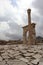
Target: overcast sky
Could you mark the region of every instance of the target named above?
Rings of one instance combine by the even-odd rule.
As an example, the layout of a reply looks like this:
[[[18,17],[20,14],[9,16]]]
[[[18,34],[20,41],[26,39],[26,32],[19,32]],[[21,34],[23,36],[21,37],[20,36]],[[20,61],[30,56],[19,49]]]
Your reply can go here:
[[[36,35],[41,36],[43,36],[43,0],[0,0],[0,39],[8,40],[9,39],[18,39],[22,38],[23,30],[22,31],[22,26],[24,26],[28,24],[27,10],[29,8],[31,8],[32,12],[31,13],[31,22],[35,22],[36,24]]]

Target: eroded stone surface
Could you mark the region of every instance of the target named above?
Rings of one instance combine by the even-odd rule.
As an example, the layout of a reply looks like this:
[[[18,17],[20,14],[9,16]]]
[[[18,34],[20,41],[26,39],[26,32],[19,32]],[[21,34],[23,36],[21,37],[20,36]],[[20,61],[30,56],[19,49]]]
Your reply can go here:
[[[37,60],[32,60],[31,63],[35,65],[38,65],[39,64],[39,60],[41,59],[35,59]]]
[[[3,59],[0,55],[0,63]]]
[[[17,44],[13,45],[2,45],[4,46],[0,45],[0,65],[39,65],[37,64],[42,65],[43,65],[43,45],[28,45],[24,44],[26,45],[22,44],[15,45]]]

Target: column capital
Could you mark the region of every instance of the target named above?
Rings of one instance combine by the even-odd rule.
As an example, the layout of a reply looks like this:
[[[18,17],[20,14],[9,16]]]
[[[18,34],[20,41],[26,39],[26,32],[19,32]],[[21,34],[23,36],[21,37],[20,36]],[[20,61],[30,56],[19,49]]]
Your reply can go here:
[[[28,8],[27,13],[30,13],[31,11],[31,9],[29,9]]]

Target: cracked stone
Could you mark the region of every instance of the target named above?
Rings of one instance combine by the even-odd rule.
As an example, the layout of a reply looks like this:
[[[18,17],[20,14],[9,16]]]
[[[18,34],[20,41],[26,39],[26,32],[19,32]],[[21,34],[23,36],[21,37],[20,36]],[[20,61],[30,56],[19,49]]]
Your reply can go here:
[[[31,63],[35,65],[39,64],[39,60],[41,59],[35,59],[37,60],[32,60]]]
[[[1,62],[0,61],[0,65],[5,65],[5,61]]]
[[[0,61],[4,60],[3,59],[0,55]]]
[[[13,60],[15,61],[10,61],[6,62],[9,64],[7,65],[28,65],[24,62],[19,60]]]
[[[43,65],[43,62],[39,62],[39,65]]]
[[[29,57],[30,57],[34,54],[32,53],[27,53],[25,54],[24,55],[24,56]]]
[[[37,59],[43,57],[39,54],[35,54],[33,57]]]
[[[18,60],[21,60],[25,62],[27,62],[29,61],[25,58],[21,58]]]

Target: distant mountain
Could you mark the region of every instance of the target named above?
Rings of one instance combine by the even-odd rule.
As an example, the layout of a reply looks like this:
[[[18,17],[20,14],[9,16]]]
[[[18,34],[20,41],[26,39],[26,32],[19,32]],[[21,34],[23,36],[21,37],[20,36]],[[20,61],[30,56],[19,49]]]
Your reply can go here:
[[[43,39],[43,37],[39,36],[37,36],[36,39]]]
[[[39,36],[37,37],[36,38],[36,42],[39,43],[43,43],[43,37]]]

